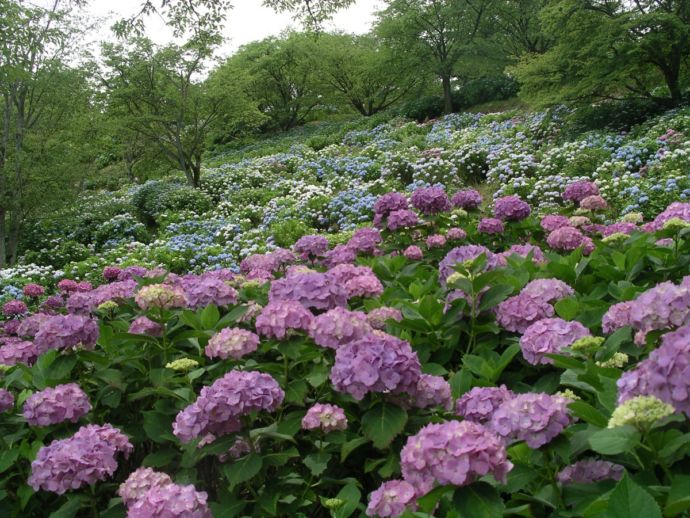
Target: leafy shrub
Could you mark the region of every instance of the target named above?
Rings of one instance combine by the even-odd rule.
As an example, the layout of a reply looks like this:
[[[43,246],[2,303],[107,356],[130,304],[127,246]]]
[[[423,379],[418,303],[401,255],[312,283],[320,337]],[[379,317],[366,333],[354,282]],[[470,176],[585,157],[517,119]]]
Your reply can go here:
[[[458,109],[463,109],[489,102],[494,101],[509,99],[517,96],[519,89],[519,84],[514,78],[504,75],[485,77],[472,80],[463,85],[454,93],[453,98],[454,106]]]

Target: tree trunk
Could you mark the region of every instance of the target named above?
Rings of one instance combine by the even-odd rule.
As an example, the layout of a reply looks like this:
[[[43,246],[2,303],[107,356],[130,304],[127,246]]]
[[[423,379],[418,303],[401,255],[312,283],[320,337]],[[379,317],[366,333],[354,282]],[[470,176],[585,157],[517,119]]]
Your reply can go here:
[[[443,89],[444,105],[444,114],[451,114],[453,111],[452,88],[451,87],[451,79],[450,75],[443,75],[442,78]]]
[[[200,160],[199,160],[192,164],[192,186],[195,188],[199,188],[201,184],[200,177],[201,179],[201,164]]]

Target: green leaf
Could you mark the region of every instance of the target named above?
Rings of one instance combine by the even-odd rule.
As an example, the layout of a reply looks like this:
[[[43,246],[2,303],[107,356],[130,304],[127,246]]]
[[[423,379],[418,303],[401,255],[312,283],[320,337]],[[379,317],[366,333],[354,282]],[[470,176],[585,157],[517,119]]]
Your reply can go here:
[[[568,405],[572,412],[586,422],[594,425],[600,428],[604,428],[608,425],[608,420],[604,414],[584,401],[574,401]]]
[[[332,456],[325,452],[319,452],[312,454],[308,455],[304,458],[303,462],[314,476],[318,477],[325,471],[330,460]]]
[[[607,516],[611,518],[630,518],[636,516],[647,518],[661,518],[662,514],[658,505],[652,496],[645,490],[634,482],[627,473],[619,482],[611,494],[608,505]]]
[[[670,491],[667,498],[664,510],[664,516],[669,517],[677,516],[690,507],[690,475],[675,475],[672,482]]]
[[[232,489],[237,485],[250,480],[260,472],[263,465],[263,460],[257,453],[251,453],[229,464],[223,466],[223,471],[224,475],[231,486]]]
[[[334,518],[348,518],[356,510],[361,498],[361,492],[353,482],[343,487],[339,493],[337,494],[335,498],[342,500],[346,503],[343,506],[333,512]]]
[[[453,499],[454,506],[460,512],[460,516],[464,518],[502,518],[505,507],[504,503],[500,495],[496,489],[487,483],[480,482],[456,489]]]
[[[435,509],[439,502],[448,492],[453,490],[453,486],[439,486],[434,489],[417,500],[417,503],[421,511],[427,513],[432,513]]]
[[[157,443],[163,443],[176,440],[172,433],[172,417],[168,415],[153,411],[142,412],[143,416],[143,428],[148,438]]]
[[[142,465],[148,467],[161,468],[170,464],[175,457],[177,457],[178,453],[177,451],[170,449],[163,449],[151,453],[146,456],[142,461]]]
[[[636,428],[628,425],[609,429],[603,429],[594,433],[589,439],[590,445],[595,452],[606,455],[616,455],[630,450],[640,441],[640,434]]]
[[[369,442],[368,438],[362,437],[358,437],[344,443],[341,448],[341,462],[345,461],[352,451]]]
[[[398,406],[387,403],[378,403],[371,409],[362,416],[362,429],[365,437],[372,441],[375,447],[382,449],[386,448],[398,434],[402,432],[407,421],[407,412]]]
[[[88,502],[88,498],[83,495],[68,495],[68,500],[60,507],[49,515],[50,518],[71,518],[77,515],[78,511],[84,507]]]
[[[71,377],[70,375],[77,362],[77,358],[75,355],[59,356],[50,366],[47,373],[47,379],[51,382],[56,382],[71,381]]]
[[[200,322],[203,328],[209,330],[214,328],[220,319],[220,314],[218,308],[214,304],[210,304],[205,308],[201,312],[200,317]]]
[[[481,312],[493,308],[503,301],[511,294],[513,290],[512,286],[501,284],[502,285],[493,286],[482,295],[480,304],[478,310]]]

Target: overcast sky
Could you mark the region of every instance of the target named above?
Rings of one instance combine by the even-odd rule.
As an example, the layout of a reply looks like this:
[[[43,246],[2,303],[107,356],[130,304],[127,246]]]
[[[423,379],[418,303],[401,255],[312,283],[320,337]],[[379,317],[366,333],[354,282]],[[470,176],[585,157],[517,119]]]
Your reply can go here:
[[[277,34],[289,27],[299,28],[289,14],[278,14],[268,8],[262,7],[262,0],[235,0],[233,9],[228,13],[225,35],[228,40],[221,53],[227,55],[243,44]],[[378,0],[357,0],[355,5],[336,14],[332,22],[328,24],[327,29],[338,29],[354,33],[365,33],[370,29],[376,10],[382,9],[382,2]],[[90,14],[102,18],[110,16],[112,20],[137,13],[141,4],[141,0],[90,0]],[[171,40],[170,32],[160,18],[150,17],[147,20],[147,35],[160,44]],[[108,38],[111,22],[106,22],[100,38]]]

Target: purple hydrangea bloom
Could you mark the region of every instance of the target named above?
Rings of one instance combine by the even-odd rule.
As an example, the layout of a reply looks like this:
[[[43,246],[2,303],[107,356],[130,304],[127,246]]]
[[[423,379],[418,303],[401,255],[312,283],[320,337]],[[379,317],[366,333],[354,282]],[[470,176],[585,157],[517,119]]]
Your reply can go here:
[[[46,298],[41,307],[49,310],[53,310],[63,308],[65,303],[64,300],[61,296],[57,295],[53,295]]]
[[[661,230],[666,222],[671,219],[676,218],[690,222],[690,203],[673,202],[665,210],[656,216],[654,220],[644,225],[642,229],[646,232],[655,232]]]
[[[361,253],[374,255],[378,253],[378,247],[382,242],[382,237],[380,231],[377,229],[369,227],[365,227],[357,230],[348,242],[348,246],[357,253]]]
[[[495,200],[493,212],[495,217],[501,220],[508,221],[519,221],[525,219],[530,215],[531,211],[529,204],[525,202],[517,196],[506,196]]]
[[[606,480],[613,480],[617,481],[623,478],[624,470],[623,466],[606,461],[594,459],[584,459],[566,467],[557,474],[557,479],[562,485],[577,484],[587,484],[594,483]]]
[[[594,196],[600,194],[598,187],[592,182],[584,180],[582,181],[577,181],[569,184],[563,192],[563,199],[567,201],[580,202],[589,196]]]
[[[418,497],[430,492],[436,484],[462,486],[469,485],[485,475],[492,474],[497,481],[505,482],[507,474],[512,468],[512,464],[508,461],[504,443],[499,437],[482,425],[468,421],[450,421],[439,424],[430,424],[421,429],[416,435],[409,437],[401,452],[401,467],[403,478],[413,486]]]
[[[466,232],[462,228],[452,227],[447,231],[446,236],[448,240],[457,241],[464,240],[467,236]]]
[[[0,346],[0,365],[14,366],[19,363],[28,365],[32,365],[38,357],[38,352],[33,342],[27,341],[17,338],[6,338],[2,346]]]
[[[363,337],[370,333],[372,329],[367,320],[367,315],[359,311],[350,311],[346,309],[338,307],[328,311],[314,318],[309,330],[310,335],[317,345],[334,349]]]
[[[173,286],[165,284],[155,284],[142,287],[137,293],[134,300],[141,309],[146,310],[153,308],[167,309],[178,308],[186,307],[186,301],[184,292],[181,287]]]
[[[475,387],[467,392],[456,401],[455,411],[457,415],[461,416],[466,420],[482,424],[488,423],[496,409],[504,402],[516,395],[504,385],[497,387]]]
[[[325,273],[332,281],[338,284],[345,284],[356,277],[363,276],[373,276],[374,272],[371,268],[364,266],[357,266],[350,264],[341,264],[330,269]]]
[[[422,373],[416,385],[410,392],[410,404],[416,408],[424,408],[441,407],[447,411],[452,408],[452,398],[450,385],[443,377],[425,374]]]
[[[355,262],[357,255],[356,251],[348,245],[341,244],[334,247],[324,255],[323,264],[330,268],[340,264],[350,264]]]
[[[426,244],[428,248],[440,248],[446,245],[446,237],[439,234],[428,236],[426,240]]]
[[[392,212],[400,210],[404,210],[408,208],[408,202],[405,196],[396,192],[389,192],[379,197],[374,206],[374,213],[384,218],[388,216]]]
[[[196,309],[205,307],[211,304],[218,306],[225,306],[237,304],[237,291],[231,287],[225,282],[211,275],[203,275],[199,276],[191,275],[183,277],[182,286],[187,307],[191,309]]]
[[[12,393],[5,389],[0,389],[0,413],[4,413],[14,409],[15,400]]]
[[[522,333],[533,323],[544,318],[548,318],[554,316],[554,309],[547,301],[539,299],[523,293],[509,298],[499,304],[496,309],[496,318],[499,324],[505,329],[512,332]]]
[[[423,257],[423,252],[421,248],[415,245],[411,245],[406,248],[403,252],[403,256],[407,259],[413,261],[420,261]]]
[[[380,280],[373,273],[369,275],[360,275],[349,280],[345,285],[348,299],[356,297],[372,298],[380,296],[383,292],[384,288]]]
[[[451,201],[453,206],[467,210],[472,210],[478,208],[481,204],[483,200],[481,194],[477,191],[473,189],[466,189],[455,193],[452,197]]]
[[[308,272],[290,275],[272,282],[269,293],[270,302],[293,300],[300,302],[306,308],[312,308],[320,310],[325,310],[340,306],[346,306],[348,297],[345,286],[335,282],[328,275],[317,272]]]
[[[145,335],[153,337],[161,337],[164,332],[164,328],[162,325],[155,322],[144,316],[139,316],[133,320],[129,327],[128,332],[132,334]]]
[[[371,310],[367,315],[368,322],[372,328],[381,330],[386,328],[386,320],[393,320],[397,322],[402,321],[403,317],[402,313],[399,309],[390,307],[382,307]]]
[[[34,339],[34,343],[39,354],[41,354],[51,349],[63,349],[80,347],[89,350],[93,350],[99,335],[99,329],[96,321],[88,317],[77,315],[56,315],[51,318],[42,324]]]
[[[17,335],[23,337],[34,337],[40,328],[41,325],[55,315],[43,312],[38,312],[23,319],[17,330]]]
[[[635,224],[626,222],[619,222],[606,226],[601,233],[605,236],[609,236],[616,233],[622,233],[628,235],[639,229]]]
[[[307,331],[310,327],[313,317],[312,313],[303,306],[298,301],[285,300],[287,301],[277,301],[271,302],[264,307],[256,319],[256,329],[259,334],[271,338],[283,339],[287,336],[288,330],[298,330]]]
[[[35,298],[40,297],[45,294],[45,289],[43,286],[33,283],[31,283],[24,286],[22,291],[25,296],[29,298]]]
[[[389,214],[387,220],[387,228],[392,231],[395,231],[404,228],[417,226],[419,222],[417,214],[411,210],[406,209],[395,211]]]
[[[411,196],[411,204],[423,214],[427,215],[431,215],[449,211],[452,207],[451,203],[444,189],[437,187],[429,187],[416,189]]]
[[[592,195],[586,197],[580,201],[580,208],[593,211],[601,210],[605,210],[608,208],[608,204],[604,198],[599,195]]]
[[[261,411],[275,411],[283,401],[285,394],[275,379],[268,374],[252,371],[244,371],[232,370],[209,386],[203,387],[196,401],[188,406],[178,414],[173,425],[173,433],[185,444],[193,439],[211,434],[215,437],[239,431],[242,425],[240,418],[252,412]]]
[[[638,333],[635,340],[640,346],[644,344],[646,334],[654,330],[668,329],[681,326],[690,321],[690,286],[676,285],[670,282],[663,282],[639,295],[635,300],[630,303],[629,323]]]
[[[312,260],[325,254],[329,247],[328,241],[325,237],[317,235],[307,235],[300,238],[293,247],[295,252],[304,260]]]
[[[172,483],[161,485],[154,485],[139,498],[132,503],[128,510],[127,518],[212,518],[213,516],[207,504],[208,497],[207,493],[197,491],[193,485],[180,485]]]
[[[276,260],[274,256],[270,254],[253,254],[242,260],[240,264],[240,271],[245,274],[255,271],[259,271],[274,272],[277,268]]]
[[[551,232],[547,237],[547,243],[552,249],[564,251],[571,251],[576,249],[585,243],[585,237],[580,230],[573,227],[566,226],[557,229]]]
[[[441,283],[445,285],[446,279],[455,272],[454,266],[475,259],[484,253],[490,264],[494,254],[484,246],[478,245],[465,245],[459,247],[453,248],[444,258],[439,264],[439,271]]]
[[[520,340],[520,345],[523,356],[527,362],[533,365],[544,364],[552,364],[553,360],[545,355],[550,354],[557,354],[580,338],[591,336],[588,329],[576,321],[569,322],[559,318],[547,318],[535,322],[526,329]]]
[[[617,330],[630,324],[630,316],[633,304],[633,302],[627,301],[611,305],[602,318],[602,328],[605,334],[609,334]]]
[[[143,278],[147,275],[148,271],[147,269],[141,266],[136,266],[134,265],[123,268],[119,275],[117,280],[119,281],[134,280],[135,277]]]
[[[414,487],[408,482],[401,480],[392,480],[383,483],[380,487],[370,494],[369,501],[366,511],[367,516],[375,516],[383,518],[391,517],[396,518],[402,515],[407,509],[414,510],[415,508],[416,492]]]
[[[19,300],[11,300],[2,305],[2,312],[4,316],[8,317],[12,317],[24,315],[28,312],[28,307],[23,301]]]
[[[618,398],[619,404],[637,396],[643,395],[654,396],[666,403],[671,405],[678,411],[690,416],[690,378],[688,374],[690,370],[690,325],[685,325],[677,330],[663,335],[660,346],[649,354],[648,358],[639,363],[635,369],[625,372],[617,383],[619,391]]]
[[[566,283],[558,279],[535,279],[524,286],[520,293],[530,296],[537,299],[541,299],[547,302],[552,303],[561,299],[574,295],[575,291]]]
[[[508,250],[498,255],[504,259],[510,257],[514,254],[526,258],[532,253],[532,262],[536,264],[543,264],[547,262],[547,260],[541,248],[535,245],[527,244],[516,244],[511,246]]]
[[[347,429],[348,421],[343,409],[339,406],[328,404],[323,404],[317,403],[308,410],[301,423],[302,429],[307,430],[315,430],[319,429],[325,433],[338,430],[343,430]]]
[[[92,409],[88,396],[77,383],[69,383],[46,389],[35,393],[28,397],[23,406],[23,416],[30,425],[37,426],[47,426],[67,421],[75,423]]]
[[[369,392],[409,393],[414,390],[421,374],[421,367],[417,355],[408,343],[400,339],[381,332],[376,332],[337,348],[335,361],[329,377],[337,391],[347,393],[359,401]]]
[[[64,294],[73,292],[78,290],[78,283],[71,279],[63,279],[57,283],[57,287],[60,292]]]
[[[7,321],[2,324],[2,329],[6,335],[16,335],[17,332],[21,324],[20,320],[13,319]]]
[[[559,215],[546,215],[541,219],[540,224],[541,228],[547,232],[552,232],[562,227],[571,226],[569,218],[565,216]]]
[[[495,218],[482,218],[479,223],[477,228],[478,232],[491,235],[503,234],[505,230],[505,227],[502,220]]]
[[[106,266],[103,270],[102,275],[105,280],[109,282],[117,281],[122,273],[122,268],[115,266]]]
[[[72,437],[53,441],[48,445],[40,448],[36,458],[31,465],[31,473],[27,482],[36,492],[40,489],[61,495],[67,491],[77,489],[85,485],[92,485],[113,475],[117,468],[116,454],[121,451],[126,458],[134,449],[128,438],[117,429],[108,424],[82,426]]]
[[[120,485],[117,493],[122,499],[125,506],[129,507],[142,497],[150,489],[154,487],[161,487],[173,483],[172,479],[165,473],[155,471],[150,468],[141,467],[129,475],[125,482]]]
[[[259,338],[255,333],[239,328],[225,328],[220,331],[211,337],[205,349],[206,356],[210,358],[219,358],[223,359],[232,358],[237,360],[257,350],[259,343]]]
[[[562,432],[571,423],[567,407],[570,401],[566,398],[540,393],[527,393],[517,395],[507,400],[498,407],[493,414],[489,426],[497,434],[509,441],[525,441],[530,448],[538,448],[548,443]]]

